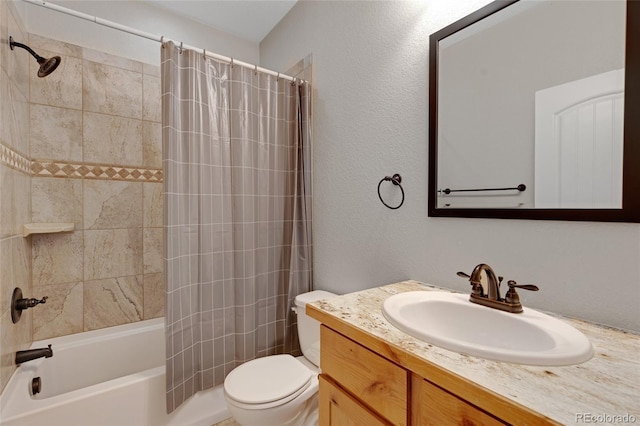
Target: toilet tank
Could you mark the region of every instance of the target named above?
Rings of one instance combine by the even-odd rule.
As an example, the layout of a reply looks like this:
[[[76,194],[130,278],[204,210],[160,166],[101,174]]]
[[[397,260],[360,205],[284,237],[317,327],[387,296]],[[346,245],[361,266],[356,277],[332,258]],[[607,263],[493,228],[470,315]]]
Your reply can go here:
[[[295,299],[295,304],[297,315],[297,326],[300,345],[303,354],[310,362],[319,367],[320,359],[320,322],[306,315],[306,304],[320,300],[330,298],[336,296],[336,294],[321,290],[317,290],[298,295]]]

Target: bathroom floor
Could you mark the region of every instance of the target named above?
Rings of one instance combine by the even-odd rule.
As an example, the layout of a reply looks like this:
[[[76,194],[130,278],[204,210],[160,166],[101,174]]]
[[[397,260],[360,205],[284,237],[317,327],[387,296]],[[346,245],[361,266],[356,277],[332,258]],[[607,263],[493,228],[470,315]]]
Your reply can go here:
[[[240,424],[236,422],[233,418],[230,418],[218,423],[217,423],[211,426],[240,426]]]

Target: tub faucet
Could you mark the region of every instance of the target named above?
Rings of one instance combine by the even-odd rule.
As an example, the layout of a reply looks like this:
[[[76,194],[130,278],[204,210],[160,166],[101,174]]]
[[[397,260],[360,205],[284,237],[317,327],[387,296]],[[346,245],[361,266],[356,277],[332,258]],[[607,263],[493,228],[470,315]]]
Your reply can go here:
[[[472,286],[470,298],[471,302],[508,312],[515,313],[523,312],[523,310],[516,288],[533,291],[539,291],[538,287],[531,284],[523,285],[519,285],[511,279],[508,283],[509,289],[503,299],[500,294],[500,285],[503,279],[503,276],[496,276],[492,268],[486,264],[478,264],[470,275],[463,272],[458,272],[457,275],[469,279]],[[482,278],[483,271],[486,278],[486,284]]]
[[[49,358],[53,356],[53,352],[50,343],[47,348],[42,348],[20,351],[16,352],[15,363],[18,365],[25,362],[37,359],[42,357]]]

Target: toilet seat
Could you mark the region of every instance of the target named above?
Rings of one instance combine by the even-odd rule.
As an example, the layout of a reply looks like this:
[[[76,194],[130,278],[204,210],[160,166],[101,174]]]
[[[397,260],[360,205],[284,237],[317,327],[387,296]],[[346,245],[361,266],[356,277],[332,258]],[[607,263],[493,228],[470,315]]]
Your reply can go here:
[[[290,355],[275,355],[250,361],[234,369],[225,379],[224,388],[227,397],[232,400],[235,405],[247,409],[266,409],[284,404],[296,398],[310,386],[314,375],[307,367]]]

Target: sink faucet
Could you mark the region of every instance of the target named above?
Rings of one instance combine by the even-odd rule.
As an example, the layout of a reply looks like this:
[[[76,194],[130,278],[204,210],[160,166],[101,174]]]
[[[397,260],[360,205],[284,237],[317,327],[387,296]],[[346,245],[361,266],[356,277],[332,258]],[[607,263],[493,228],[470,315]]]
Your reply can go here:
[[[522,285],[518,285],[516,281],[510,280],[508,282],[509,289],[506,294],[504,300],[500,294],[500,287],[503,277],[499,276],[497,277],[492,268],[488,264],[481,263],[476,266],[470,276],[463,272],[458,272],[457,275],[469,279],[472,286],[472,291],[469,298],[471,302],[508,312],[515,313],[523,312],[523,309],[516,288],[533,291],[539,291],[538,287],[532,284]],[[483,281],[483,271],[486,278],[486,287]]]
[[[475,267],[470,277],[470,284],[477,289],[479,288],[482,292],[481,296],[487,297],[491,300],[500,300],[500,284],[502,281],[503,277],[496,278],[496,276],[492,268],[488,264],[481,263]],[[487,279],[487,286],[485,287],[482,282],[482,272],[484,272]]]
[[[42,348],[20,351],[16,351],[15,362],[18,365],[25,362],[37,359],[42,357],[49,358],[53,356],[53,352],[50,344],[47,348]]]

